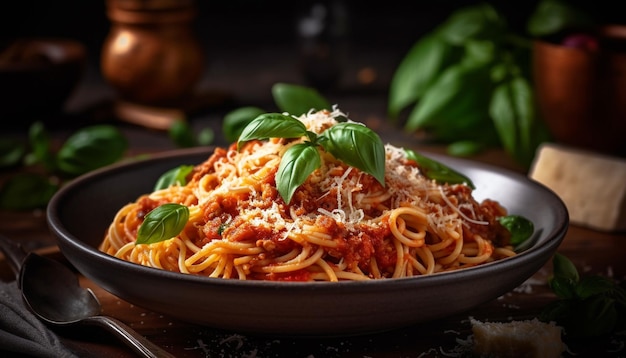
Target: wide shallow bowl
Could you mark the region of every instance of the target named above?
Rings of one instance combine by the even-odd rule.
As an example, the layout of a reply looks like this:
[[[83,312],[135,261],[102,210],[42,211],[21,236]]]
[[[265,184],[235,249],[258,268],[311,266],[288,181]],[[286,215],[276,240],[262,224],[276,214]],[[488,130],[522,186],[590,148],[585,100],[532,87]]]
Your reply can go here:
[[[195,148],[160,154],[146,160],[123,163],[89,173],[66,185],[52,199],[48,207],[48,221],[63,254],[83,274],[109,292],[133,304],[183,320],[208,326],[245,333],[297,336],[322,336],[355,335],[399,328],[460,313],[505,294],[522,283],[540,269],[551,257],[563,239],[568,227],[568,213],[562,201],[549,189],[521,175],[474,162],[441,156],[430,156],[468,175],[476,186],[475,195],[477,199],[493,198],[505,206],[511,214],[522,215],[533,221],[536,229],[530,247],[516,256],[480,266],[449,272],[410,278],[374,280],[363,282],[317,282],[309,283],[244,281],[202,277],[170,272],[129,263],[100,252],[97,248],[117,210],[143,193],[150,192],[158,177],[167,170],[182,164],[197,164],[208,158],[211,148]]]

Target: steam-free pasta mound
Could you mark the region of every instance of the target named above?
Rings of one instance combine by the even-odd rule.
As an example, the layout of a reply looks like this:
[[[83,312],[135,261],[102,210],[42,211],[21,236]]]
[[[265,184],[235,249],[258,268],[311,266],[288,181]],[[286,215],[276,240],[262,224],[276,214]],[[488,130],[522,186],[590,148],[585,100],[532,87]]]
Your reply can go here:
[[[426,177],[417,162],[409,159],[404,149],[388,144],[384,145],[385,160],[384,185],[369,174],[339,160],[321,147],[317,148],[321,163],[295,191],[289,203],[285,202],[277,190],[276,175],[282,156],[289,147],[303,142],[305,138],[271,138],[267,140],[250,140],[238,149],[236,142],[227,148],[216,148],[205,162],[195,165],[184,184],[170,186],[144,195],[119,209],[99,249],[118,258],[143,265],[181,273],[229,279],[295,281],[332,281],[381,279],[425,275],[471,267],[515,255],[510,240],[510,232],[499,223],[498,218],[508,215],[506,209],[494,200],[475,201],[469,185],[441,183]],[[177,235],[155,243],[136,243],[138,231],[147,214],[168,202],[188,207],[189,216],[183,228]],[[336,108],[331,111],[310,112],[297,118],[309,131],[320,134],[346,116]]]

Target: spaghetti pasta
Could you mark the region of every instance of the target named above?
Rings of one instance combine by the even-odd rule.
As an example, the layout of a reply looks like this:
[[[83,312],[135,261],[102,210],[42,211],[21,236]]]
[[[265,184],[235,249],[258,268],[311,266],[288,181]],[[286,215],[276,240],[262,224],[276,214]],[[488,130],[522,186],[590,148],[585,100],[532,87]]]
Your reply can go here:
[[[403,149],[385,144],[385,186],[370,175],[346,164],[319,148],[321,164],[295,192],[291,201],[287,204],[278,193],[275,177],[282,155],[287,148],[302,141],[297,139],[252,140],[238,150],[236,143],[227,148],[217,148],[206,161],[195,166],[185,185],[175,185],[143,195],[120,209],[105,235],[99,250],[121,259],[144,265],[181,273],[240,280],[331,281],[379,279],[424,275],[474,266],[515,255],[510,242],[510,234],[497,220],[508,212],[497,202],[489,199],[479,202],[472,197],[472,188],[463,184],[442,184],[427,178],[416,162],[408,159]],[[177,203],[189,207],[189,218],[183,230],[171,239],[149,244],[136,244],[137,234],[146,214],[165,203]],[[338,116],[346,116],[336,108],[331,111],[311,112],[298,117],[308,130],[317,133],[336,124]]]

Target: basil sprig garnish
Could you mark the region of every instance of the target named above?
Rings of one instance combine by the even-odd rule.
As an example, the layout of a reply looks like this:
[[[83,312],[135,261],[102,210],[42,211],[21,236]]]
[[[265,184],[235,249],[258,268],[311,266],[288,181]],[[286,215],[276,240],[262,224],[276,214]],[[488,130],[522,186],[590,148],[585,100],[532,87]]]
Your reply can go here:
[[[272,95],[277,106],[281,111],[297,115],[306,113],[313,108],[316,111],[325,109],[330,110],[332,106],[316,89],[309,87],[285,83],[276,83],[271,87]]]
[[[516,246],[521,244],[531,237],[534,232],[534,226],[533,222],[522,216],[518,215],[509,215],[498,218],[498,220],[502,226],[504,226],[511,234],[510,241],[512,245]]]
[[[164,189],[176,184],[176,185],[185,186],[187,182],[186,178],[193,169],[194,167],[191,165],[183,165],[169,170],[159,177],[156,184],[155,183],[154,191]]]
[[[157,207],[151,211],[144,217],[144,221],[139,228],[135,244],[152,244],[170,239],[179,234],[184,228],[189,218],[189,208],[184,205],[173,203],[168,203]]]
[[[422,172],[427,178],[434,180],[440,183],[457,184],[465,184],[471,188],[475,189],[473,182],[466,176],[439,162],[415,152],[415,151],[408,149],[404,149],[408,159],[415,161],[419,165]]]
[[[304,114],[313,109],[317,111],[325,109],[330,111],[332,108],[331,103],[315,89],[310,87],[286,83],[279,82],[272,85],[271,92],[276,106],[280,112],[286,112],[295,115],[299,115]],[[258,116],[268,112],[260,107],[252,106],[245,106],[233,110],[225,115],[222,121],[222,126],[223,134],[228,142],[236,142],[244,128],[248,124]],[[346,118],[342,116],[334,118],[339,122],[345,122]]]
[[[289,203],[295,191],[306,179],[313,171],[320,167],[321,161],[319,153],[315,145],[311,142],[305,142],[294,145],[285,152],[279,166],[276,176],[276,185],[278,191],[286,202]]]
[[[547,305],[541,312],[541,320],[548,322],[554,321],[564,328],[568,336],[581,337],[593,337],[606,336],[626,329],[626,289],[617,282],[608,277],[596,275],[581,277],[573,263],[562,254],[556,253],[553,258],[553,275],[549,280],[549,286],[559,299]]]
[[[353,122],[345,122],[339,123],[327,129],[319,135],[306,129],[303,123],[290,115],[277,113],[266,113],[257,117],[246,126],[239,137],[238,150],[242,147],[245,142],[252,140],[265,140],[271,138],[296,138],[307,137],[305,141],[289,147],[284,154],[276,174],[276,183],[278,192],[286,203],[290,202],[295,191],[308,177],[312,172],[321,166],[321,158],[318,150],[319,146],[343,162],[373,176],[384,187],[385,163],[385,149],[380,137],[370,129],[360,124]]]
[[[359,169],[375,177],[379,183],[384,186],[385,164],[385,151],[384,146],[379,136],[372,130],[362,125],[352,122],[343,122],[327,129],[322,135],[325,140],[322,141],[322,146],[334,156],[349,165]]]

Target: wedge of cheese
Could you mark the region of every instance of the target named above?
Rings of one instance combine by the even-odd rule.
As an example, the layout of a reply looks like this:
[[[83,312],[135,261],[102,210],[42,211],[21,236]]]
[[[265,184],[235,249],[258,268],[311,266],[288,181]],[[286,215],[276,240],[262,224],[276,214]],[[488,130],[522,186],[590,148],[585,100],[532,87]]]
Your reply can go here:
[[[565,349],[561,336],[561,328],[553,323],[544,323],[535,318],[531,320],[503,322],[484,322],[471,318],[472,331],[474,344],[473,352],[476,356],[506,358],[510,357],[541,358],[556,358],[561,356]]]
[[[563,201],[568,209],[571,223],[603,231],[621,231],[626,230],[626,159],[613,157],[545,142],[539,149],[529,172],[529,177],[545,185],[557,194]]]

